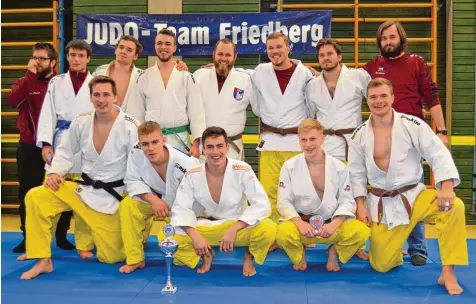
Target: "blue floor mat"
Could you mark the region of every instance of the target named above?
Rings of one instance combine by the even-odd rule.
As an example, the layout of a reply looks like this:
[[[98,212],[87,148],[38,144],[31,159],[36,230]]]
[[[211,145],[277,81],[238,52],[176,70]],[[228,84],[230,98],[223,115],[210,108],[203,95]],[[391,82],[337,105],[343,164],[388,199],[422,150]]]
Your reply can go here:
[[[147,267],[127,276],[118,272],[119,264],[113,265],[100,264],[96,259],[84,261],[79,258],[75,251],[62,251],[53,244],[54,272],[29,281],[21,281],[19,276],[33,265],[34,261],[18,262],[11,250],[21,239],[21,234],[2,232],[2,261],[2,303],[22,303],[115,304],[132,303],[136,304],[163,303],[208,303],[212,304],[257,303],[261,304],[274,303],[294,304],[331,302],[331,304],[344,303],[443,303],[447,304],[460,303],[476,304],[476,240],[468,240],[471,264],[466,267],[457,267],[457,276],[465,291],[463,295],[455,297],[448,296],[444,289],[436,284],[441,267],[436,239],[427,240],[430,263],[423,267],[413,267],[406,256],[404,265],[385,274],[381,274],[372,270],[367,262],[354,258],[337,273],[325,273],[326,254],[324,245],[307,251],[309,269],[305,272],[295,272],[283,251],[277,250],[269,255],[265,265],[257,267],[258,275],[248,278],[241,275],[242,248],[231,254],[218,254],[209,273],[199,275],[193,270],[183,267],[173,267],[172,274],[173,282],[178,288],[176,295],[161,295],[161,290],[165,282],[165,267],[162,254],[158,250],[156,237],[149,238],[146,254]],[[68,236],[73,241],[73,235]]]

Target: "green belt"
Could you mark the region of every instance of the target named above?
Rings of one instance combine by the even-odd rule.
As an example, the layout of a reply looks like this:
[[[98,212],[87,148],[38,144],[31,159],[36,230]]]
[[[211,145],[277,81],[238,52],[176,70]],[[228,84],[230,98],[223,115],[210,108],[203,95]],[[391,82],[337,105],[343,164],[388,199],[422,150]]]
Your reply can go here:
[[[162,131],[163,135],[170,135],[182,133],[186,132],[190,133],[189,130],[189,125],[185,125],[176,127],[168,128],[163,128]],[[183,146],[187,151],[189,153],[190,153],[190,149],[184,141],[177,135],[177,137],[180,141]]]
[[[189,132],[189,125],[185,125],[176,127],[168,128],[163,128],[162,131],[163,135],[179,134],[180,133]]]

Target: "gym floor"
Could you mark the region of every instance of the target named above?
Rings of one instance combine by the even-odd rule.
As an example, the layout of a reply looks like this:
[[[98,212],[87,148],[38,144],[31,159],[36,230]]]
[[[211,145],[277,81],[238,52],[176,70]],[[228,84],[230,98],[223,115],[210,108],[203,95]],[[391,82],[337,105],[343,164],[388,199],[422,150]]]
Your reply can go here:
[[[441,265],[434,227],[427,225],[428,249],[429,257],[427,265],[423,267],[412,266],[407,255],[404,265],[385,274],[381,274],[372,270],[367,262],[354,258],[337,273],[329,273],[325,272],[326,247],[319,245],[315,248],[308,249],[307,258],[310,267],[304,273],[294,271],[283,251],[278,250],[269,254],[265,265],[257,267],[258,274],[254,277],[242,277],[241,266],[244,249],[239,249],[231,254],[217,254],[210,272],[202,275],[197,274],[195,270],[176,266],[172,267],[172,282],[178,289],[176,295],[164,295],[160,293],[166,279],[165,264],[154,234],[161,229],[160,222],[155,223],[146,248],[146,267],[128,275],[119,273],[119,264],[109,265],[99,263],[95,258],[85,261],[81,260],[74,251],[62,251],[53,244],[53,254],[54,272],[29,281],[21,281],[20,277],[23,272],[31,268],[35,261],[18,262],[11,249],[21,241],[18,216],[4,216],[2,218],[1,264],[2,286],[2,303],[67,303],[72,304],[173,303],[257,303],[261,304],[274,303],[283,303],[290,304],[331,302],[338,303],[416,303],[443,303],[447,304],[460,303],[476,304],[476,262],[476,226],[468,226],[468,246],[470,254],[470,265],[466,267],[457,267],[456,271],[459,281],[465,292],[459,296],[450,296],[436,282],[441,269]],[[74,236],[70,233],[69,239],[74,242]],[[75,231],[73,222],[70,232]]]

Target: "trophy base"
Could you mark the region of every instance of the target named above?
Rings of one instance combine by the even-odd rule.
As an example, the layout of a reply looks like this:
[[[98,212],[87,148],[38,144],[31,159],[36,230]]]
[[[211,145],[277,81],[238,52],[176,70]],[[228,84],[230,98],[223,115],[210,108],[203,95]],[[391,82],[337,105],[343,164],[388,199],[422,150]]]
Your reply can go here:
[[[177,292],[177,287],[169,286],[165,286],[161,291],[162,294],[175,294],[176,290]]]

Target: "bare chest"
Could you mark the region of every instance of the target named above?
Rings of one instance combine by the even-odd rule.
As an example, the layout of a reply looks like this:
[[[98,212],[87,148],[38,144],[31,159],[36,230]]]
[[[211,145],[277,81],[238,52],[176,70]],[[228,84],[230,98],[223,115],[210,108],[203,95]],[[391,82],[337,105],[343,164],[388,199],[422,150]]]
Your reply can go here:
[[[172,69],[161,69],[160,71],[163,82],[165,88],[167,88],[168,83],[170,79],[172,73]]]
[[[111,76],[116,83],[117,91],[117,102],[116,104],[121,107],[125,99],[129,86],[131,74],[130,73],[118,74],[120,73],[116,73],[112,75]]]
[[[220,202],[221,195],[223,184],[224,177],[218,178],[210,176],[207,173],[207,182],[210,194],[213,201],[217,204],[221,203]]]
[[[325,173],[324,166],[319,166],[317,167],[313,167],[309,168],[309,171],[312,184],[314,188],[314,189],[321,200],[323,199],[323,196],[325,188]]]
[[[113,123],[103,125],[95,123],[94,127],[93,138],[93,144],[95,149],[99,156],[101,154],[103,149],[107,142],[108,137],[111,131]]]
[[[379,129],[374,129],[374,160],[377,167],[384,172],[388,171],[390,161],[391,153],[392,137],[391,130]]]

